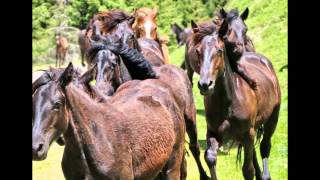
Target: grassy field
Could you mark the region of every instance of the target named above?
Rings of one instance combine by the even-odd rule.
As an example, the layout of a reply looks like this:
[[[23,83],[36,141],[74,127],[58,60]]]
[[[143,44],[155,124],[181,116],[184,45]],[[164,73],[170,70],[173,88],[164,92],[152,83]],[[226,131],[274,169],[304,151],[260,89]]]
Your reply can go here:
[[[287,113],[288,108],[287,103],[288,99],[287,88],[287,69],[283,72],[278,72],[281,66],[287,64],[287,1],[283,0],[244,0],[240,1],[232,0],[227,3],[225,9],[229,10],[232,7],[238,7],[241,12],[248,6],[250,10],[249,18],[246,22],[248,26],[248,34],[252,38],[258,52],[268,57],[272,62],[276,71],[280,82],[282,94],[282,101],[278,125],[272,140],[272,147],[269,162],[269,166],[272,179],[281,180],[287,179],[288,175],[287,157],[288,153],[287,144],[288,146],[287,127],[288,122]],[[64,179],[61,167],[61,160],[64,147],[58,146],[55,142],[49,151],[48,157],[45,161],[39,162],[33,162],[33,180],[60,180]],[[236,149],[232,149],[229,155],[218,154],[217,171],[218,178],[222,180],[232,180],[243,179],[241,171],[241,166],[236,167]],[[204,113],[203,98],[200,94],[196,85],[193,89],[197,111],[197,122],[199,135],[199,139],[201,144],[201,159],[209,176],[209,172],[204,160],[203,155],[206,145],[205,141],[206,125]],[[170,47],[170,58],[172,63],[178,66],[180,65],[184,56],[184,48]],[[188,168],[188,180],[194,180],[199,179],[196,165],[190,152],[187,158]],[[49,64],[34,64],[33,69],[34,70],[47,68]],[[195,85],[200,77],[195,75],[193,81]],[[259,152],[259,158],[260,168],[262,164]],[[74,64],[80,65],[79,61]],[[260,152],[257,145],[256,150]]]

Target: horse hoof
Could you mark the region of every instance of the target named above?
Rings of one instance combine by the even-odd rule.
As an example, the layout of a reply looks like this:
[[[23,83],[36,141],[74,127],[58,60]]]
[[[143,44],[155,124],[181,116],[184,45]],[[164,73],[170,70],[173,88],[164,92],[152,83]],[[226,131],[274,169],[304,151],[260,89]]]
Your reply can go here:
[[[200,179],[201,180],[210,180],[210,176],[209,178],[206,174],[205,176],[201,176]]]

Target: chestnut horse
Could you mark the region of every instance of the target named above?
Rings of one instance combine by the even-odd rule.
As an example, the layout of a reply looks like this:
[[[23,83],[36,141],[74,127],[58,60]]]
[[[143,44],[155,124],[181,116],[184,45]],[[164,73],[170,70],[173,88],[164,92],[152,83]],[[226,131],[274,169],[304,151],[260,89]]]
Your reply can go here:
[[[57,33],[55,37],[56,43],[56,67],[59,67],[64,64],[66,56],[66,55],[68,51],[69,46],[67,38],[63,37],[60,32],[58,33]]]
[[[126,45],[127,43],[131,48],[135,48],[139,51],[141,51],[139,45],[137,41],[134,37],[134,33],[132,29],[132,25],[134,22],[134,17],[128,15],[128,14],[121,10],[113,9],[115,10],[110,10],[102,12],[95,14],[93,18],[89,20],[86,31],[86,36],[88,39],[90,43],[90,48],[91,46],[92,40],[102,35],[103,36],[110,34],[109,35],[121,37],[123,33],[124,35],[122,39]],[[92,65],[95,63],[91,62],[88,58],[88,64]]]
[[[80,48],[81,58],[81,62],[82,66],[85,66],[85,63],[84,62],[86,61],[88,65],[90,64],[87,59],[87,52],[91,46],[90,45],[90,41],[88,36],[86,36],[86,29],[82,30],[81,30],[78,35],[78,43]],[[89,66],[88,67],[89,69]]]
[[[135,21],[133,25],[133,29],[136,34],[137,39],[141,38],[150,39],[155,41],[159,44],[160,48],[159,50],[161,55],[162,54],[164,64],[168,64],[169,62],[169,53],[166,43],[167,45],[167,40],[166,40],[160,36],[157,32],[157,10],[144,7],[143,7],[136,10],[135,11],[133,15],[135,17]],[[144,40],[139,40],[139,43],[142,49],[142,53],[146,54],[152,51],[151,54],[154,50],[149,49],[150,45],[145,47],[146,43],[150,43],[150,41],[148,42],[144,42]]]
[[[109,102],[99,103],[92,100],[82,89],[77,87],[72,80],[74,72],[71,62],[56,82],[50,78],[46,83],[38,87],[33,98],[33,137],[32,150],[33,160],[45,160],[50,144],[63,133],[66,142],[62,164],[63,171],[66,179],[154,179],[163,168],[167,169],[165,179],[180,179],[180,167],[183,160],[185,126],[182,115],[173,96],[171,91],[166,84],[153,79],[141,81],[131,81],[122,86]]]
[[[172,65],[167,64],[159,67],[154,67],[154,69],[160,75],[158,80],[168,85],[172,92],[178,104],[180,111],[184,113],[184,120],[186,124],[187,130],[186,128],[190,141],[189,148],[191,151],[197,164],[200,174],[200,179],[202,180],[207,179],[207,177],[200,160],[200,147],[198,141],[196,123],[196,111],[194,102],[193,97],[192,88],[187,76],[182,70]],[[89,57],[94,58],[90,61],[97,63],[96,76],[96,84],[98,89],[103,89],[105,95],[112,95],[111,92],[118,92],[117,88],[119,87],[119,83],[127,81],[131,78],[128,72],[121,59],[114,59],[114,56],[110,56],[111,51],[107,49],[107,46],[104,46],[98,42],[92,46],[92,47],[89,51]]]
[[[256,175],[256,179],[271,179],[268,169],[268,159],[270,154],[271,144],[271,138],[275,130],[277,124],[281,101],[280,88],[275,72],[271,63],[267,58],[259,54],[252,52],[244,52],[240,59],[241,62],[248,72],[255,78],[258,83],[257,90],[252,90],[247,82],[238,74],[232,71],[231,65],[224,38],[228,31],[228,22],[224,21],[220,27],[213,23],[197,26],[195,23],[194,28],[196,32],[193,36],[192,41],[196,48],[195,50],[199,60],[200,79],[198,83],[200,91],[204,98],[207,126],[207,148],[205,152],[205,159],[210,170],[212,180],[217,179],[216,172],[217,149],[226,142],[231,139],[238,141],[244,148],[244,161],[242,169],[245,180],[252,180]],[[258,140],[263,134],[263,138],[260,144],[260,151],[263,162],[263,173],[261,173],[254,146],[254,140],[257,135]]]

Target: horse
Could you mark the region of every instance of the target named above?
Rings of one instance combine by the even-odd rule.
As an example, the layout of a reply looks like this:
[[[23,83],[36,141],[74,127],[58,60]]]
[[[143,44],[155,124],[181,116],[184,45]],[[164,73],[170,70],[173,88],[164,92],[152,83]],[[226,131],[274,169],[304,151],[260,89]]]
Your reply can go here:
[[[171,25],[171,29],[174,34],[175,34],[178,46],[179,47],[184,46],[182,45],[186,44],[186,42],[188,38],[192,33],[192,29],[190,28],[182,28],[176,23],[172,24]]]
[[[56,67],[59,67],[64,64],[66,56],[66,55],[68,51],[69,46],[67,38],[63,37],[60,32],[55,35],[56,45]]]
[[[88,66],[88,70],[94,63],[87,58],[87,52],[88,50],[91,46],[92,40],[93,40],[99,36],[104,35],[110,34],[114,36],[117,35],[123,31],[125,32],[126,36],[122,38],[124,42],[129,44],[129,47],[132,47],[138,49],[138,51],[141,51],[139,47],[138,42],[133,38],[134,34],[134,33],[131,27],[134,21],[134,18],[123,11],[121,10],[115,9],[111,9],[113,10],[109,10],[95,14],[88,22],[87,27],[84,34],[84,38],[82,38],[83,44],[84,49],[86,49],[85,57],[87,61]]]
[[[87,59],[86,56],[87,56],[87,52],[90,47],[91,43],[90,45],[90,41],[88,37],[87,35],[86,37],[86,29],[82,30],[78,33],[78,43],[80,48],[81,58],[81,63],[84,68],[85,64],[84,62],[86,61],[88,65],[90,64]],[[88,67],[89,69],[89,66]]]
[[[179,48],[183,45],[186,44],[188,38],[191,36],[192,32],[191,28],[186,28],[182,29],[178,24],[174,23],[175,24],[171,24],[171,29],[172,31],[176,36],[177,43]],[[182,69],[186,69],[185,67],[185,63],[184,60],[180,66]]]
[[[96,64],[96,70],[92,72],[94,77],[96,81],[95,86],[103,95],[108,96],[112,96],[119,86],[124,83],[132,79],[131,75],[123,62],[120,57],[116,55],[111,51],[102,43],[92,42],[92,46],[88,52],[88,58],[92,63]]]
[[[173,96],[166,84],[152,79],[141,81],[137,80],[128,82],[123,86],[119,90],[110,100],[103,103],[98,103],[92,100],[82,89],[77,87],[73,78],[74,71],[71,62],[60,77],[54,81],[50,77],[46,83],[38,87],[33,98],[34,113],[33,124],[33,141],[32,148],[33,160],[45,160],[50,144],[62,133],[65,139],[65,148],[62,163],[63,171],[66,179],[154,179],[165,166],[167,170],[165,174],[167,179],[178,179],[180,175],[180,168],[183,158],[185,125]]]
[[[159,66],[165,64],[165,57],[162,52],[161,48],[157,42],[151,39],[141,38],[137,39],[134,32],[132,28],[135,18],[134,16],[131,16],[121,10],[113,9],[115,10],[110,10],[96,14],[93,19],[91,19],[88,25],[88,32],[94,31],[91,36],[91,40],[93,37],[96,41],[99,36],[104,36],[109,35],[113,36],[122,37],[124,43],[129,45],[129,47],[134,48],[141,52],[144,56],[151,64],[155,66]]]
[[[146,38],[142,37],[144,38],[138,38],[137,40],[141,49],[141,52],[144,57],[149,61],[151,65],[156,66],[161,66],[165,64],[167,64],[165,58],[165,57],[162,52],[161,47],[156,41],[151,39]]]
[[[236,72],[247,81],[252,88],[255,89],[257,85],[255,81],[251,78],[249,74],[239,60],[242,55],[244,51],[249,52],[256,52],[252,41],[246,34],[248,28],[244,22],[247,18],[249,13],[249,9],[247,7],[240,16],[237,9],[233,9],[227,12],[222,8],[218,14],[218,17],[221,17],[224,21],[228,22],[228,31],[225,37],[226,41],[225,42],[231,65],[232,70]]]
[[[151,40],[153,40],[157,42],[160,47],[159,51],[162,55],[164,64],[168,64],[169,62],[169,52],[166,44],[167,44],[168,41],[166,40],[158,34],[157,29],[157,10],[144,7],[143,7],[134,11],[133,16],[135,17],[135,21],[132,27],[139,41],[140,46],[142,46],[142,53],[147,54],[150,52],[149,48],[153,45],[150,45]],[[150,39],[149,41],[145,42],[146,39]],[[149,45],[146,48],[145,47],[144,49],[145,45]],[[140,39],[141,38],[145,38],[144,39]],[[152,46],[155,47],[155,45]]]
[[[189,148],[191,151],[197,163],[200,174],[200,179],[208,179],[199,158],[200,154],[200,147],[197,139],[196,118],[196,114],[195,107],[193,99],[192,89],[190,85],[187,77],[184,72],[173,66],[169,67],[165,65],[162,70],[159,70],[160,75],[160,79],[167,83],[172,89],[180,103],[181,111],[185,112],[185,119],[187,126],[187,132],[189,136],[190,140],[190,144]],[[105,77],[103,78],[96,78],[96,85],[103,88],[98,88],[102,91],[107,95],[112,95],[112,92],[116,91],[120,82],[124,82],[130,80],[131,77],[128,77],[128,72],[121,59],[114,59],[117,57],[111,55],[113,52],[106,52],[110,50],[106,46],[102,44],[95,46],[95,44],[90,51],[94,53],[89,53],[91,58],[91,62],[97,62],[97,77]],[[114,23],[113,28],[108,28],[110,32],[110,30],[117,33],[109,34],[102,37],[106,38],[115,36],[120,37],[132,37],[131,34],[130,28],[125,30],[121,30],[121,26]],[[104,26],[110,26],[107,22],[113,22],[112,14],[109,14],[108,17],[109,21],[105,22]],[[120,67],[114,66],[110,66],[116,62]],[[110,84],[115,85],[110,91]],[[103,25],[93,25],[93,27],[100,27]],[[98,33],[104,30],[97,30]],[[130,45],[128,41],[125,41],[126,43]],[[164,72],[168,72],[168,74],[164,74]],[[133,36],[133,43],[135,38]],[[120,76],[123,79],[119,79]]]
[[[199,58],[200,79],[198,85],[200,92],[204,97],[205,112],[207,125],[207,148],[205,152],[205,159],[210,171],[212,180],[217,180],[216,171],[217,149],[223,144],[231,139],[238,141],[244,149],[244,161],[242,169],[243,175],[246,180],[252,180],[256,175],[256,179],[271,179],[268,169],[268,159],[270,154],[271,144],[271,138],[275,130],[277,123],[279,114],[281,99],[280,86],[271,62],[265,56],[252,52],[244,52],[240,59],[247,70],[256,79],[259,84],[256,90],[251,89],[249,85],[239,74],[232,71],[231,65],[224,38],[228,31],[228,22],[224,21],[220,27],[215,24],[194,26],[196,32],[193,37],[192,40],[196,48],[195,51]],[[260,146],[260,151],[263,162],[263,175],[261,172],[256,155],[254,144],[254,140],[257,135],[257,141],[263,136]],[[239,159],[241,152],[239,148],[237,159]]]
[[[249,77],[246,76],[243,69],[241,69],[241,65],[236,68],[237,62],[240,57],[240,55],[244,50],[248,52],[256,52],[253,44],[251,38],[247,36],[246,31],[247,33],[247,27],[243,21],[248,17],[249,11],[247,7],[246,9],[239,17],[238,10],[234,9],[229,12],[225,12],[223,8],[219,11],[221,12],[217,12],[215,18],[210,22],[206,22],[202,23],[202,26],[213,26],[212,23],[220,27],[223,21],[228,21],[229,25],[228,27],[229,29],[227,33],[224,38],[227,38],[226,45],[227,49],[232,49],[228,52],[233,53],[231,52],[235,51],[234,55],[230,56],[231,63],[233,71],[238,72],[241,76],[245,78],[247,82],[252,83]],[[199,58],[196,49],[194,42],[193,44],[194,34],[198,31],[196,23],[191,19],[192,34],[187,40],[185,54],[185,58],[184,65],[182,65],[187,71],[188,77],[192,83],[193,73],[195,72],[198,74],[200,74]],[[201,30],[205,30],[208,28],[204,28]]]
[[[198,142],[197,130],[196,125],[196,112],[191,85],[184,71],[172,65],[167,64],[159,67],[154,67],[154,69],[159,75],[158,81],[161,81],[169,86],[176,100],[177,100],[180,111],[184,113],[184,120],[186,124],[186,128],[190,141],[189,148],[192,153],[195,160],[197,164],[200,174],[200,180],[207,179],[207,176],[202,166],[200,159],[200,146]],[[125,66],[120,58],[114,60],[114,56],[110,56],[108,59],[108,54],[112,53],[107,47],[100,44],[101,43],[95,43],[92,47],[89,52],[90,57],[94,59],[90,60],[97,63],[96,76],[100,78],[96,78],[96,85],[104,87],[104,92],[118,92],[119,84],[119,82],[125,82],[131,80],[131,78]],[[108,94],[109,96],[114,94]],[[115,62],[116,64],[112,66]]]

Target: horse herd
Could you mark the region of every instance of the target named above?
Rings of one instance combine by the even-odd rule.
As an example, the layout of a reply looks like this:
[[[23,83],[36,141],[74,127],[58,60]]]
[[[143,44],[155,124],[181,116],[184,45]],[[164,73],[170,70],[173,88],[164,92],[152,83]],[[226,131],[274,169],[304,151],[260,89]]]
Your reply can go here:
[[[96,14],[89,20],[87,28],[80,32],[79,41],[82,57],[82,66],[86,61],[88,70],[83,73],[70,63],[66,68],[51,68],[43,72],[32,84],[33,102],[32,133],[32,160],[44,160],[53,141],[65,146],[62,162],[62,167],[65,178],[69,180],[88,179],[187,179],[185,140],[185,131],[190,139],[189,148],[196,162],[201,180],[209,179],[213,180],[217,179],[216,168],[218,148],[230,141],[236,141],[244,150],[243,175],[245,180],[260,179],[271,179],[268,167],[268,159],[271,147],[271,139],[277,124],[280,105],[280,87],[271,62],[264,56],[255,52],[253,44],[246,34],[247,28],[244,22],[249,13],[248,7],[241,15],[234,9],[228,12],[221,9],[214,20],[199,24],[191,22],[192,28],[186,31],[176,25],[172,25],[173,31],[177,33],[177,40],[180,46],[186,43],[185,59],[183,69],[169,64],[167,41],[157,33],[156,10],[147,8],[141,8],[129,14],[121,10],[109,10]],[[107,39],[111,43],[118,38],[130,47],[138,50],[152,64],[159,77],[153,79],[137,80],[129,73],[127,65],[105,45]],[[204,156],[212,177],[207,176],[200,160],[200,147],[197,134],[196,113],[192,89],[192,78],[194,71],[201,76],[197,86],[204,98],[207,129],[206,136],[207,146]],[[256,152],[254,147],[255,139],[260,142],[260,151],[263,162],[263,171],[260,170]],[[252,79],[245,77],[249,74]]]

